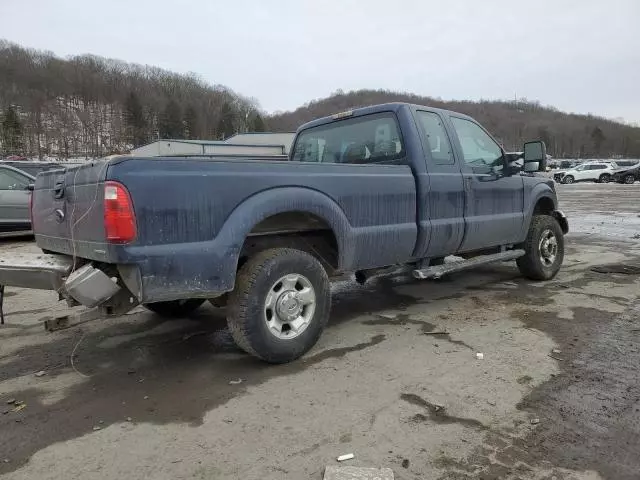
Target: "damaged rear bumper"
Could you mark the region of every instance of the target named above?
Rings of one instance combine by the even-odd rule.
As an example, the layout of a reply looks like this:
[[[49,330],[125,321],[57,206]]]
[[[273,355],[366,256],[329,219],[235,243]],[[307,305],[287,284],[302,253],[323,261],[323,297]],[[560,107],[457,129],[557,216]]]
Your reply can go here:
[[[112,299],[117,298],[124,296],[129,297],[131,293],[120,285],[116,277],[111,277],[91,264],[86,264],[76,268],[72,257],[66,255],[13,253],[0,255],[0,285],[33,289],[52,290],[58,292],[61,297],[76,305],[80,304],[90,308],[102,305]],[[134,304],[134,300],[129,300],[128,304]]]
[[[63,255],[16,253],[5,253],[0,256],[0,285],[28,288],[59,291],[64,283],[64,279],[71,273],[73,266],[73,258]]]

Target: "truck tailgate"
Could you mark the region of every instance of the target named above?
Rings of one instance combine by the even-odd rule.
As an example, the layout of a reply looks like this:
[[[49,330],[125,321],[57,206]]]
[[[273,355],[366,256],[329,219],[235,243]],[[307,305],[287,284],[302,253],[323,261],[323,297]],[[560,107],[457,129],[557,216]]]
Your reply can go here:
[[[103,211],[104,181],[109,163],[107,159],[88,163],[77,167],[47,171],[38,175],[34,188],[32,209],[33,227],[37,245],[43,250],[103,261],[107,259],[107,244],[105,238]]]

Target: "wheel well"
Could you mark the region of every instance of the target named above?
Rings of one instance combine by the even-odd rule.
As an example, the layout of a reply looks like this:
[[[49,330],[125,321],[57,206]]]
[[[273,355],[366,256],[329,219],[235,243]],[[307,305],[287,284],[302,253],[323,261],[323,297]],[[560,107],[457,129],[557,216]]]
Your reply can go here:
[[[332,229],[324,219],[307,212],[286,212],[273,215],[266,218],[254,226],[247,236],[243,244],[238,261],[238,269],[244,264],[247,259],[259,252],[271,248],[295,248],[306,252],[317,258],[330,274],[339,268],[339,251],[337,239]]]
[[[548,197],[541,197],[537,202],[534,208],[533,214],[536,215],[544,214],[545,215],[551,215],[554,210],[554,203],[552,199]]]

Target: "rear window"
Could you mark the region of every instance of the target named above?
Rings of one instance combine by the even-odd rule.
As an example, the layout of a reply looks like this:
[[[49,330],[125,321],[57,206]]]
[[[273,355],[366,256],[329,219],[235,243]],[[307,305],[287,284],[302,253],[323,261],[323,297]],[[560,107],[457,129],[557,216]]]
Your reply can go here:
[[[305,130],[299,134],[294,149],[292,160],[300,162],[360,164],[377,163],[402,164],[405,156],[405,151],[395,115],[389,112],[358,117],[334,122]]]

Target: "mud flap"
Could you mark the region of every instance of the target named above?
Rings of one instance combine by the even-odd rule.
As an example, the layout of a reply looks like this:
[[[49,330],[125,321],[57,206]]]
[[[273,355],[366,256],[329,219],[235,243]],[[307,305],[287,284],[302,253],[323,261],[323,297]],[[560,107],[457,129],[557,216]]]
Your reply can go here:
[[[564,213],[562,211],[556,210],[552,212],[552,215],[558,222],[559,223],[563,233],[565,236],[569,231],[569,227],[568,220]]]

